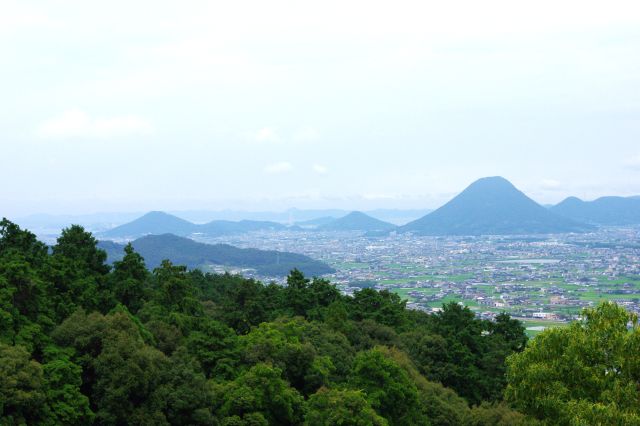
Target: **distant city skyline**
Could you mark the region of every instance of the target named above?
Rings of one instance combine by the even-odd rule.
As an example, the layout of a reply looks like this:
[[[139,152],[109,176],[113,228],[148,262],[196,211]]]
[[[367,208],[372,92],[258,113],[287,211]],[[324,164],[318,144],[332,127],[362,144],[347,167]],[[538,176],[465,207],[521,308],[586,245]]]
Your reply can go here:
[[[288,208],[366,210],[379,208],[436,209],[478,178],[502,175],[539,204],[554,204],[571,195],[590,200],[606,195],[640,195],[640,7],[634,2],[544,1],[528,4],[507,1],[428,3],[415,1],[302,3],[294,1],[251,2],[114,2],[104,3],[7,0],[0,15],[0,180],[0,216],[19,217],[37,213],[80,214],[99,212],[210,210],[282,211]]]

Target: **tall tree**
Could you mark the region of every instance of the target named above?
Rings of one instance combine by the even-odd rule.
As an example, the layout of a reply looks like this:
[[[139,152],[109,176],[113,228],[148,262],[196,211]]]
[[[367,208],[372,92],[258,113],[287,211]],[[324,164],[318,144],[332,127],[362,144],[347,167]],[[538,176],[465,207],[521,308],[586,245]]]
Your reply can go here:
[[[132,245],[128,243],[124,250],[125,254],[122,260],[113,262],[113,273],[110,277],[110,287],[116,300],[120,303],[124,304],[133,313],[137,312],[142,306],[144,302],[145,292],[145,288],[149,275],[147,268],[141,255],[135,252]]]
[[[39,266],[46,257],[48,250],[45,244],[37,240],[35,234],[20,228],[17,224],[13,223],[5,218],[0,221],[0,256],[12,250],[21,254],[30,263]]]
[[[103,275],[108,273],[110,268],[105,264],[107,257],[107,253],[96,246],[98,242],[91,233],[85,231],[84,228],[78,225],[74,225],[63,230],[52,250],[54,255],[62,256],[73,261],[74,266],[88,272]]]

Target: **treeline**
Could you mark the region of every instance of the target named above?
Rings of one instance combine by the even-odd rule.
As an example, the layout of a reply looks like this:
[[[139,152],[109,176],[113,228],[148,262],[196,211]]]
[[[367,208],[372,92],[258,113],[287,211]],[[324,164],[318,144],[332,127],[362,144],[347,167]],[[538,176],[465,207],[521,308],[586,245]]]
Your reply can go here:
[[[545,332],[528,345],[522,324],[503,313],[493,322],[477,319],[469,309],[450,303],[435,315],[409,310],[396,294],[366,288],[347,298],[326,280],[305,278],[298,270],[291,271],[287,286],[262,283],[237,276],[205,274],[166,262],[149,272],[142,257],[127,245],[124,257],[109,267],[93,236],[76,225],[65,230],[51,249],[37,240],[33,234],[4,219],[0,225],[0,424],[199,425],[518,425],[540,424],[631,424],[638,419],[639,338],[635,325],[628,331],[629,314],[614,305],[604,305],[589,314],[586,322],[563,330]],[[625,358],[626,350],[636,350]]]

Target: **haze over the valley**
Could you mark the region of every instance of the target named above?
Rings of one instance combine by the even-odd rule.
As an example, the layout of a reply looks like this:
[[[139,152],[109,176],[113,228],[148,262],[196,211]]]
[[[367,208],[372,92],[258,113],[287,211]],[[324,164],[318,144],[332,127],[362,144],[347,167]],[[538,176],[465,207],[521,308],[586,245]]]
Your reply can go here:
[[[254,211],[281,211],[288,208],[361,210],[438,208],[478,177],[502,175],[540,204],[555,204],[572,195],[589,201],[604,195],[640,195],[640,7],[633,1],[576,1],[523,3],[506,1],[429,3],[413,1],[387,2],[323,2],[312,5],[293,1],[247,2],[137,2],[29,2],[7,0],[0,14],[0,148],[0,205],[2,214],[14,219],[37,213],[65,214],[236,209]]]

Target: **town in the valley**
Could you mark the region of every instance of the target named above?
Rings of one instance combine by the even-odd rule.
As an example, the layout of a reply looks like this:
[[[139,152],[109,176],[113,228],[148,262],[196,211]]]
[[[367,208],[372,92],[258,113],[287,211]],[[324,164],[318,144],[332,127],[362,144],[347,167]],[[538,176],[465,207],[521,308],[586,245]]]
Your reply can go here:
[[[583,308],[596,305],[600,300],[612,300],[631,311],[640,312],[640,227],[602,228],[593,233],[534,236],[426,237],[393,233],[383,236],[372,236],[362,232],[268,231],[204,239],[209,243],[228,243],[239,246],[301,253],[326,262],[336,269],[335,273],[325,276],[348,294],[363,288],[387,289],[401,296],[410,308],[436,312],[447,302],[459,302],[469,307],[479,316],[489,319],[503,311],[523,321],[531,335],[551,326],[560,326],[578,318]],[[255,276],[266,281],[279,281],[272,277]],[[248,275],[253,273],[249,270],[232,270]],[[221,267],[212,267],[211,272],[222,272]]]

